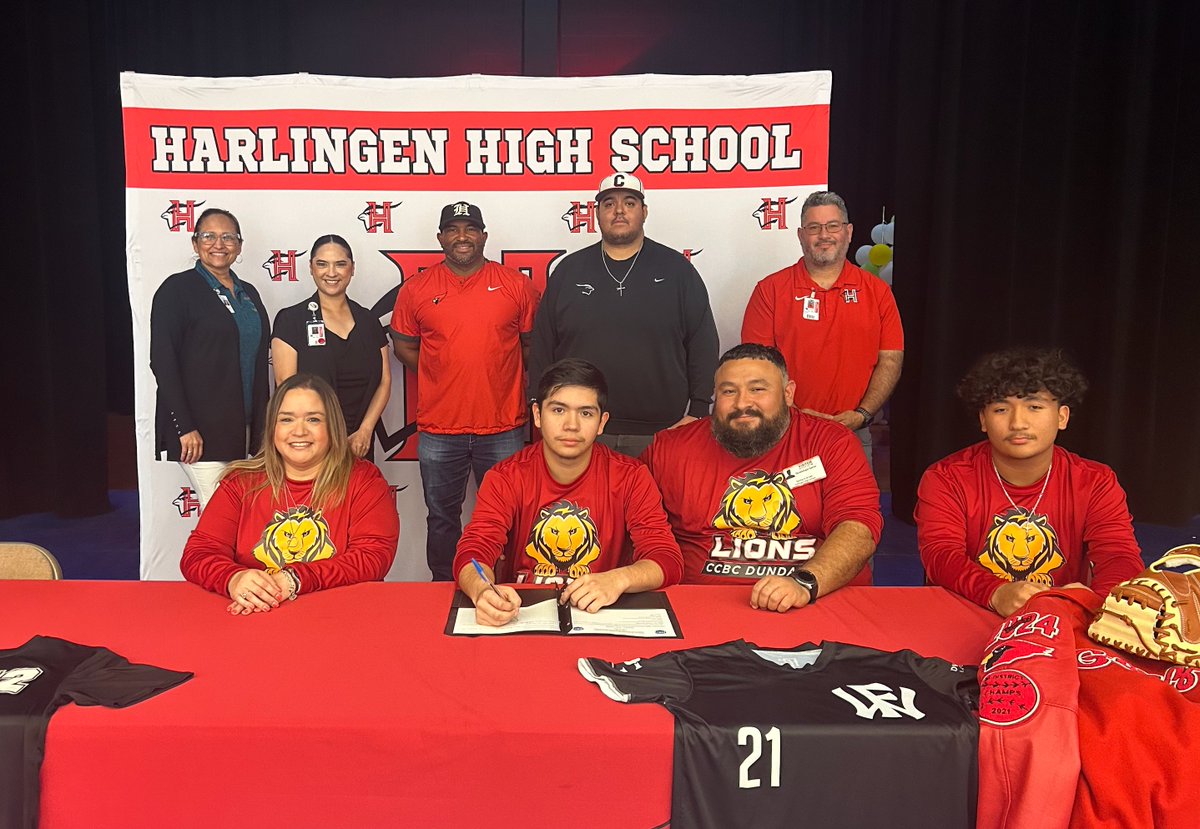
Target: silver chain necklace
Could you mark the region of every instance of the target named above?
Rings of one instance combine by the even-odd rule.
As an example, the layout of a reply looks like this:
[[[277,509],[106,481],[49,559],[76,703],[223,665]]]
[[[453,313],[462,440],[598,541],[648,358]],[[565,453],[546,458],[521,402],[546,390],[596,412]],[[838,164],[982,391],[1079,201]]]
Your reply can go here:
[[[1046,473],[1042,487],[1034,503],[1032,508],[1028,513],[1031,517],[1035,514],[1046,491],[1052,470],[1052,460]],[[1009,494],[1006,488],[993,458],[991,461],[995,475],[1002,491],[1009,502],[1013,509],[1019,511],[1020,509]]]
[[[636,253],[628,270],[622,278],[618,280],[613,274],[607,263],[608,258],[603,249],[603,245],[601,245],[601,257],[606,271],[612,280],[616,282],[619,295],[623,297],[623,291],[625,290],[624,283],[631,273],[636,265],[637,260],[644,246],[644,243]]]

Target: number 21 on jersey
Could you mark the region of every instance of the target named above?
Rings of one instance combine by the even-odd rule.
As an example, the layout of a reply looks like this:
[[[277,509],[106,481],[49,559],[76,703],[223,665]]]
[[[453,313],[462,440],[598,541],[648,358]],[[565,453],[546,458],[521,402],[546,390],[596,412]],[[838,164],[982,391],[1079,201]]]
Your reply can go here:
[[[761,787],[761,779],[749,776],[752,768],[762,756],[762,743],[764,735],[760,729],[752,726],[742,726],[738,732],[738,746],[750,746],[749,753],[739,767],[739,787],[745,789]],[[779,744],[780,732],[779,727],[772,727],[764,733],[770,749],[769,771],[771,787],[780,787],[780,748]]]

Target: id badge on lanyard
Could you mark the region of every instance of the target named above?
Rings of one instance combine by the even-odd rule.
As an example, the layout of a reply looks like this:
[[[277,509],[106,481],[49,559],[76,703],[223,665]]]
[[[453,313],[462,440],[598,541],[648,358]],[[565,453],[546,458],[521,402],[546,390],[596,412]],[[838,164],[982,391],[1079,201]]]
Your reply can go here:
[[[322,347],[326,345],[326,337],[325,326],[323,320],[318,318],[319,305],[315,302],[310,302],[307,307],[312,315],[312,319],[306,323],[307,341],[309,347]]]
[[[230,314],[236,314],[236,312],[228,297],[218,289],[214,289],[215,292],[224,306]]]
[[[820,299],[816,297],[815,292],[802,299],[802,317],[806,320],[816,321],[820,319]]]

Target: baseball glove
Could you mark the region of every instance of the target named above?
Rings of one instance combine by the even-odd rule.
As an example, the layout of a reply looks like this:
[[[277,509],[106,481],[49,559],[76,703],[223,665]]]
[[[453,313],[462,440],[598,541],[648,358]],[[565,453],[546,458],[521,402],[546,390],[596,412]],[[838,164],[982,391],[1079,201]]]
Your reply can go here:
[[[1111,590],[1088,630],[1089,636],[1095,641],[1132,654],[1187,666],[1200,667],[1200,545],[1184,545],[1170,550],[1135,578],[1117,585]]]

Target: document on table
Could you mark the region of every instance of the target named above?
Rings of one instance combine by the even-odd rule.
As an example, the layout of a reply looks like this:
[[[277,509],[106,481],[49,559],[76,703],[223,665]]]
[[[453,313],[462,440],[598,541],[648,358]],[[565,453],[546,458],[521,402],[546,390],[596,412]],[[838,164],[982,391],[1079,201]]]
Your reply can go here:
[[[469,599],[460,591],[456,591],[445,632],[450,635],[554,634],[562,635],[603,635],[644,638],[682,638],[680,626],[666,593],[650,592],[622,596],[613,605],[592,613],[557,604],[558,591],[554,589],[521,589],[522,605],[516,618],[501,627],[478,625],[475,620],[475,610]]]

